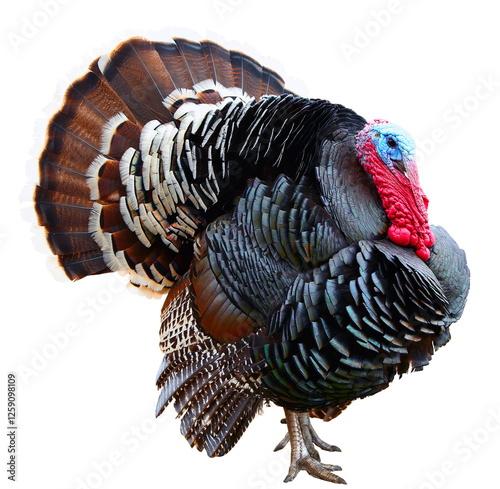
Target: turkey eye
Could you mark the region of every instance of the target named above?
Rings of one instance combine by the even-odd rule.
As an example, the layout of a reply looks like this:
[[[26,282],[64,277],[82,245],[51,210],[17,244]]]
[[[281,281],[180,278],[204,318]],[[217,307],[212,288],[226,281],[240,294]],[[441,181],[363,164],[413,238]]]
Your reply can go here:
[[[388,146],[392,148],[395,148],[397,145],[394,139],[392,138],[388,138],[387,141]]]

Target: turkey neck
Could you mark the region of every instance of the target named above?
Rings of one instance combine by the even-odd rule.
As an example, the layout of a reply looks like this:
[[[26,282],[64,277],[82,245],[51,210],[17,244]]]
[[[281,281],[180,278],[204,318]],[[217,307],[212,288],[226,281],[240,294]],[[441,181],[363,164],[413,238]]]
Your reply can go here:
[[[359,118],[350,120],[350,126],[338,126],[329,138],[324,141],[321,148],[321,156],[316,169],[316,173],[324,206],[345,236],[346,241],[350,244],[366,239],[377,239],[385,234],[390,224],[375,185],[358,160],[355,147],[357,133],[363,128],[364,121]]]

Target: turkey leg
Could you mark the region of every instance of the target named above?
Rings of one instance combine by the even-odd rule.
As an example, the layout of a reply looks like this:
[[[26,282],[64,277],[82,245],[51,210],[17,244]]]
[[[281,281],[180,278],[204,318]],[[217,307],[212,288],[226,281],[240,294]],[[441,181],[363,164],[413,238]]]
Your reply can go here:
[[[289,482],[293,480],[300,470],[305,470],[312,476],[323,480],[341,484],[347,484],[342,478],[334,474],[333,471],[341,470],[341,467],[333,465],[321,463],[319,454],[314,445],[326,451],[341,451],[338,447],[328,444],[319,438],[312,426],[308,412],[297,412],[284,408],[286,423],[288,428],[288,432],[284,439],[276,446],[275,451],[282,449],[289,441],[291,446],[291,461],[288,474],[283,482]]]

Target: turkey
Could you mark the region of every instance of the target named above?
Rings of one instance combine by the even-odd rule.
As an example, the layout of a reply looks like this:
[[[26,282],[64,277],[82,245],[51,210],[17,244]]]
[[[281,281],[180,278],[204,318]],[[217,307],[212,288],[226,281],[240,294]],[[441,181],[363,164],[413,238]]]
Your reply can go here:
[[[69,86],[61,108],[49,122],[45,147],[39,159],[39,181],[33,197],[40,226],[44,226],[49,247],[70,280],[108,272],[127,273],[132,285],[154,296],[166,295],[161,313],[160,346],[164,355],[156,380],[160,392],[156,412],[158,416],[171,403],[180,417],[181,432],[190,445],[212,457],[225,455],[233,448],[257,413],[270,403],[283,407],[288,433],[276,448],[291,445],[291,461],[286,483],[303,470],[322,480],[345,483],[335,472],[341,467],[322,463],[316,447],[332,452],[340,449],[321,440],[311,425],[311,417],[328,421],[339,415],[353,400],[370,396],[386,388],[396,376],[426,367],[435,351],[450,340],[449,326],[461,317],[470,285],[465,254],[443,228],[428,224],[428,200],[419,184],[413,139],[405,130],[385,120],[367,121],[348,108],[322,100],[303,98],[287,90],[281,76],[241,52],[230,51],[210,41],[195,42],[178,38],[168,44],[134,37],[92,63],[87,73]]]

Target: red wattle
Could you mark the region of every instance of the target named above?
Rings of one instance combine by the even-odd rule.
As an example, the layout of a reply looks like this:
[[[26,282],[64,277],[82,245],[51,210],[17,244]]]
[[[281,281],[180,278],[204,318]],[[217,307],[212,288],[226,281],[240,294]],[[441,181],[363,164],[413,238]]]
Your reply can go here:
[[[406,246],[410,244],[411,234],[408,229],[391,225],[388,231],[388,236],[390,240],[397,244],[401,246]]]
[[[435,242],[435,237],[432,231],[430,229],[429,232],[427,236],[424,240],[423,242],[425,246],[429,247],[433,245]]]
[[[428,199],[420,187],[416,165],[414,161],[409,162],[408,174],[404,174],[386,165],[378,154],[371,136],[371,124],[367,124],[363,130],[358,134],[356,147],[358,156],[364,168],[371,176],[380,196],[382,204],[391,223],[387,233],[388,238],[399,246],[413,246],[417,255],[423,260],[427,260],[431,256],[428,248],[434,244],[435,238],[429,226],[427,210],[428,206]],[[378,124],[386,122],[386,121],[373,121]]]
[[[423,248],[418,248],[416,251],[417,256],[423,260],[424,261],[428,260],[430,256],[430,250],[426,247],[421,247]]]

